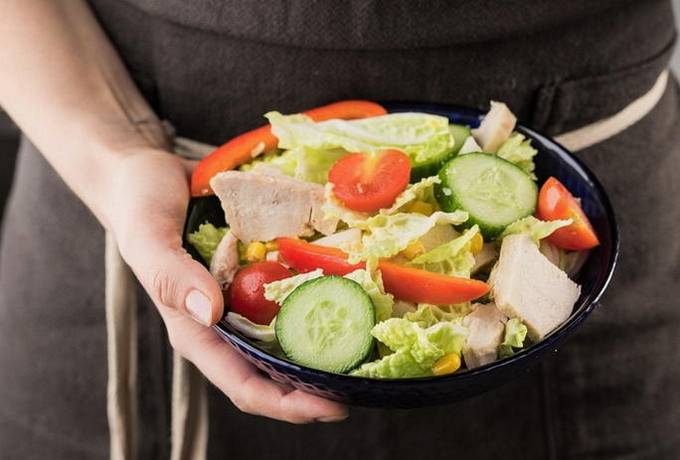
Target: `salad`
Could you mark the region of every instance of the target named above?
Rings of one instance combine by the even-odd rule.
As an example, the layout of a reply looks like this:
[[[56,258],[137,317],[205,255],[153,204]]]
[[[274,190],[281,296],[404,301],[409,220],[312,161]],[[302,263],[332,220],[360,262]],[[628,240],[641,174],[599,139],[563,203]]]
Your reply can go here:
[[[207,222],[187,236],[225,292],[225,322],[269,351],[309,368],[370,378],[413,378],[454,373],[491,363],[543,339],[569,317],[581,289],[572,279],[599,240],[576,198],[554,176],[539,185],[533,169],[536,150],[529,139],[515,130],[516,118],[504,103],[494,102],[477,129],[450,123],[447,118],[426,113],[388,113],[380,105],[367,101],[343,101],[298,114],[267,113],[268,125],[234,138],[203,159],[192,175],[193,196],[218,195],[229,227],[218,228]]]

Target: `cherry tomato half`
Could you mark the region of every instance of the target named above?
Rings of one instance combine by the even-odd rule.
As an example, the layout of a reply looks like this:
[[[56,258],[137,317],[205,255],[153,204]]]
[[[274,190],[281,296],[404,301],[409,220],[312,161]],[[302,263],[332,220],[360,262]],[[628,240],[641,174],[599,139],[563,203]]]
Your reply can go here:
[[[264,298],[264,285],[271,282],[286,278],[292,275],[289,270],[277,262],[266,261],[251,264],[242,269],[236,274],[228,292],[231,311],[242,315],[257,324],[268,325],[278,313],[280,306],[274,302]]]
[[[407,186],[409,182],[411,169],[409,156],[398,150],[385,150],[374,154],[360,153],[354,153],[344,156],[335,163],[329,172],[328,181],[333,184],[333,193],[347,208],[358,211],[370,212],[389,207],[395,199]]]
[[[549,241],[557,247],[570,250],[587,250],[600,244],[598,238],[590,222],[578,202],[562,183],[553,177],[549,177],[540,189],[536,214],[539,219],[546,220],[572,219],[573,223],[557,230],[548,237]]]

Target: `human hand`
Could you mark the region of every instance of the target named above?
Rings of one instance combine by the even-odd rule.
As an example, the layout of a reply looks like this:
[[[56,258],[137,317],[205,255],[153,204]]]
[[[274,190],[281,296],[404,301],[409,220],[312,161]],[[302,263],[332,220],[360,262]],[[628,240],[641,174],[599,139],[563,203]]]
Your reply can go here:
[[[223,316],[223,297],[220,288],[205,267],[193,259],[182,247],[182,232],[189,198],[188,177],[193,163],[161,150],[151,149],[139,149],[123,155],[112,173],[110,190],[101,209],[108,228],[114,234],[121,253],[156,305],[165,323],[172,347],[190,361],[242,411],[294,423],[307,423],[315,421],[339,421],[347,416],[346,406],[280,384],[260,375],[255,368],[219,337],[211,327]]]

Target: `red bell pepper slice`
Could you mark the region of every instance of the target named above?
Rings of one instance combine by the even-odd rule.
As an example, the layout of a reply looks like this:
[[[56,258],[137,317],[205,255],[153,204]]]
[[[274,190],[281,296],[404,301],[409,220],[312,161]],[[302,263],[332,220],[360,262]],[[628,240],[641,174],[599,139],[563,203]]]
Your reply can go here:
[[[419,303],[427,303],[439,305],[448,305],[473,300],[486,294],[490,288],[488,284],[478,280],[454,277],[405,266],[383,260],[378,263],[382,276],[385,290],[399,299]],[[328,275],[344,275],[358,269],[366,267],[364,263],[350,264],[347,260],[347,254],[340,249],[325,247],[293,238],[277,238],[279,253],[283,260],[292,268],[301,272],[307,272],[320,268]]]

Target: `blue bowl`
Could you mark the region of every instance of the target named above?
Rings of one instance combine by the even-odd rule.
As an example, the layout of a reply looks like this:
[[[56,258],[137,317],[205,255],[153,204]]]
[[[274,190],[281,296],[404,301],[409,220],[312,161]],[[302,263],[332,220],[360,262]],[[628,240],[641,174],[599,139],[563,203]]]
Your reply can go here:
[[[215,326],[216,332],[246,359],[275,380],[316,395],[354,405],[390,408],[409,408],[448,403],[474,396],[502,385],[531,369],[550,351],[555,350],[585,319],[597,305],[613,274],[618,256],[618,231],[613,210],[605,192],[594,174],[563,147],[552,140],[526,127],[520,126],[516,129],[532,139],[532,145],[539,150],[536,160],[536,172],[540,184],[550,176],[555,176],[576,196],[581,198],[581,203],[600,239],[601,244],[593,250],[578,276],[577,281],[582,287],[582,292],[569,319],[544,339],[512,356],[478,368],[445,376],[391,380],[377,380],[330,373],[305,367],[268,352],[256,342],[245,337],[223,321]],[[389,112],[427,112],[448,117],[451,122],[477,127],[483,114],[477,110],[455,106],[425,103],[395,103],[384,103]],[[207,221],[219,226],[225,224],[223,212],[216,197],[194,198],[190,204],[185,233],[194,231],[198,225]],[[197,260],[202,260],[189,244],[184,244]]]

